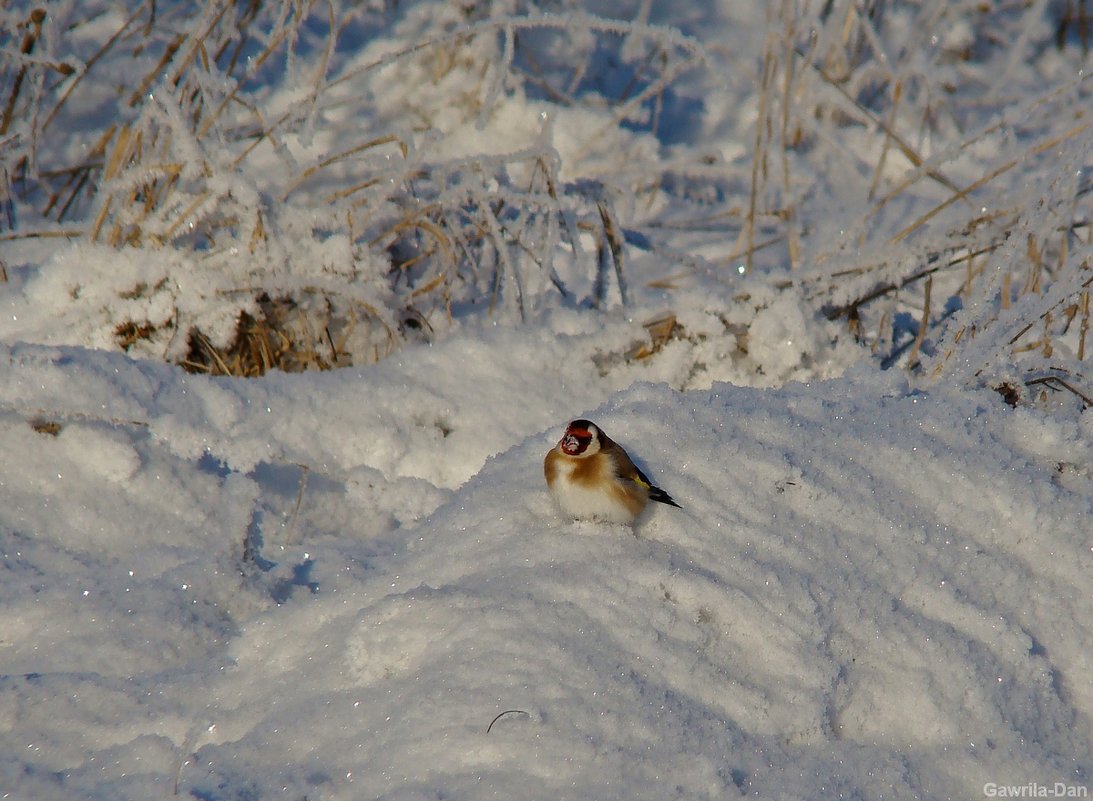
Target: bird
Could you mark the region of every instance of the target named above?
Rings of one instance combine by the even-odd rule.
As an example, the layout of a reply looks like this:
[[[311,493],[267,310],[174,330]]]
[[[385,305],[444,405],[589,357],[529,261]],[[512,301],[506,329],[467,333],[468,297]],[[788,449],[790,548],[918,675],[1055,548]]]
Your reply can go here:
[[[667,492],[655,486],[633,462],[624,449],[595,424],[585,418],[571,421],[557,445],[548,452],[544,460],[544,473],[549,490],[563,511],[574,518],[630,524],[641,514],[649,500],[682,508]]]

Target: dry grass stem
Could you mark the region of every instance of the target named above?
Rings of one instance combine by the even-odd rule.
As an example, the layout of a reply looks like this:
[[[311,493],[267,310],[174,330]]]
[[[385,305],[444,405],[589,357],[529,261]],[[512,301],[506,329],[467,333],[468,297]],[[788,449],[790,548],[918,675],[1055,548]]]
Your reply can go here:
[[[907,359],[907,363],[911,366],[915,366],[920,362],[918,357],[929,326],[931,296],[933,284],[933,274],[926,277],[924,288],[924,292],[923,309],[918,328],[915,338]]]
[[[1010,160],[991,171],[967,187],[958,191],[902,230],[890,240],[894,243],[899,242],[958,200],[965,200],[967,196],[1017,166],[1023,160],[1019,158]],[[1084,132],[1090,127],[1090,123],[1084,123],[1073,127],[1062,134],[1032,148],[1021,158],[1030,158],[1044,153],[1056,147],[1060,144]]]

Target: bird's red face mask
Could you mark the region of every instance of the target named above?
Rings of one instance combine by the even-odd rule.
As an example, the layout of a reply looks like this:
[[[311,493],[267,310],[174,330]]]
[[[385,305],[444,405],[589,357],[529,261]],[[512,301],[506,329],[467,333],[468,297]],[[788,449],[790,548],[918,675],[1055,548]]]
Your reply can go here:
[[[577,456],[582,454],[587,450],[593,439],[592,435],[588,428],[580,426],[576,423],[572,423],[567,429],[559,444],[563,452],[571,456]]]

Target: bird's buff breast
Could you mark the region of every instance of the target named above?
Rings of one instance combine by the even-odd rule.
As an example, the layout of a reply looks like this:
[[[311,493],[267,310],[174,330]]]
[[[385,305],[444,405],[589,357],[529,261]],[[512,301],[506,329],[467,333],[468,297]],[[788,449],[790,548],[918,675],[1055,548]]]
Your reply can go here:
[[[574,518],[595,519],[618,523],[632,523],[644,504],[636,504],[621,491],[616,489],[611,481],[588,483],[573,479],[574,465],[561,460],[555,466],[558,472],[557,480],[553,484],[551,492],[561,509]]]

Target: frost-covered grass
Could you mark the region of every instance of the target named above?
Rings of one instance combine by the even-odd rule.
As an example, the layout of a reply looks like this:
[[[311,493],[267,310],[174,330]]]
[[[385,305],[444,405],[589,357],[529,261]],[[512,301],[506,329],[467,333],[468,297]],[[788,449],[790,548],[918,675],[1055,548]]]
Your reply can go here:
[[[1026,382],[1055,375],[1081,386],[1089,324],[1090,192],[1088,161],[1093,144],[1085,19],[1071,4],[846,2],[712,8],[626,4],[380,4],[297,3],[121,4],[60,2],[5,11],[0,21],[11,38],[0,65],[11,84],[1,128],[9,244],[6,271],[30,309],[49,304],[48,329],[35,333],[26,311],[14,329],[23,338],[118,348],[216,374],[370,363],[413,341],[438,339],[469,316],[532,323],[555,307],[604,307],[668,299],[678,286],[712,290],[725,299],[747,291],[745,278],[778,287],[809,314],[823,312],[868,345],[882,362],[1023,394]]]
[[[1084,4],[1047,2],[557,3],[119,3],[62,0],[0,9],[0,599],[0,798],[29,799],[691,798],[983,798],[995,787],[1088,790],[1093,779],[1093,577],[1090,341],[1092,110]],[[599,421],[684,508],[649,510],[633,528],[562,520],[545,491],[540,463],[570,418]]]

